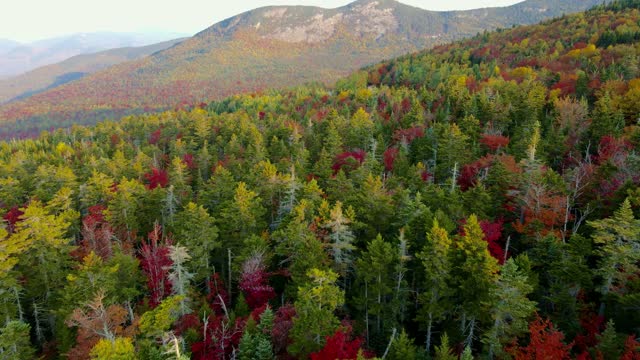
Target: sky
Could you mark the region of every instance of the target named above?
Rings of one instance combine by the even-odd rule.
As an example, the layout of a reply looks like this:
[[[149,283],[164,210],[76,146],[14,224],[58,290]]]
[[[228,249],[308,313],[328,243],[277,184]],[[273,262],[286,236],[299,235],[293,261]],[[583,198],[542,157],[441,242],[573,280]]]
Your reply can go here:
[[[254,8],[271,5],[311,5],[332,8],[349,4],[351,0],[3,0],[4,4],[0,5],[0,38],[26,42],[80,32],[110,31],[115,32],[166,32],[192,35],[222,20]],[[454,10],[498,6],[508,6],[522,0],[399,0],[404,3],[430,10]]]

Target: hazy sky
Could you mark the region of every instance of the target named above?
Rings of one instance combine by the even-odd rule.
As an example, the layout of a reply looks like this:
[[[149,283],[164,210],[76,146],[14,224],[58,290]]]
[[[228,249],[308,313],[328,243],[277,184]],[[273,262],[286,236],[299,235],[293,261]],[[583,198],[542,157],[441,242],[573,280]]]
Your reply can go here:
[[[30,41],[67,34],[81,32],[108,31],[125,32],[152,31],[175,32],[193,34],[219,21],[253,8],[270,5],[313,5],[331,8],[349,4],[350,0],[4,0],[0,12],[0,37],[21,41]],[[466,9],[495,6],[506,6],[522,1],[520,0],[399,0],[404,3],[431,10],[443,10]]]

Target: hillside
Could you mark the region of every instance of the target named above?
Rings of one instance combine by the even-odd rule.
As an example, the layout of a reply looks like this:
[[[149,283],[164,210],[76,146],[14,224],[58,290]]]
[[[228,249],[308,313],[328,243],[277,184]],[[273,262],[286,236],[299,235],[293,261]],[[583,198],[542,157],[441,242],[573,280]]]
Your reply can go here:
[[[0,79],[18,75],[42,66],[57,63],[80,54],[87,54],[117,48],[137,46],[145,46],[178,37],[166,34],[146,34],[97,32],[98,33],[82,33],[40,40],[31,43],[21,44],[9,41],[10,46],[5,47],[6,51],[0,51]]]
[[[28,97],[78,79],[117,64],[142,58],[175,45],[185,39],[176,39],[169,41],[138,47],[128,47],[112,49],[90,54],[77,55],[56,64],[44,66],[21,75],[16,76],[5,79],[0,79],[0,104]]]
[[[0,55],[4,54],[17,47],[21,44],[17,42],[12,40],[4,39],[0,39]],[[0,78],[2,78],[1,74]]]
[[[369,66],[339,81],[331,90],[319,84],[230,97],[187,110],[176,109],[43,133],[39,138],[0,143],[0,290],[0,354],[7,359],[57,358],[158,360],[305,359],[317,360],[358,359],[416,360],[437,359],[616,359],[640,359],[640,170],[640,0],[626,0],[534,25],[479,34],[473,38]]]
[[[75,123],[86,123],[105,116],[117,117],[122,114],[196,104],[242,92],[259,91],[268,88],[278,88],[316,81],[328,84],[358,68],[388,58],[415,51],[498,27],[509,27],[513,24],[534,22],[568,12],[583,10],[602,1],[548,1],[530,0],[510,7],[456,12],[433,12],[415,8],[390,0],[379,1],[361,0],[336,10],[310,7],[272,7],[257,9],[226,20],[207,29],[176,46],[143,59],[115,66],[72,83],[0,108],[0,119],[9,124],[16,120],[24,120],[15,130],[27,132],[44,128],[66,126]]]

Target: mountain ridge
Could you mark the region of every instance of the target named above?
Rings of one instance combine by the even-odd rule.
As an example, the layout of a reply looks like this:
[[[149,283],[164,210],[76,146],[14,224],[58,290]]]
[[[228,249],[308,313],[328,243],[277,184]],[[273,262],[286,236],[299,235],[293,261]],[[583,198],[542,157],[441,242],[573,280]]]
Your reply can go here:
[[[111,49],[89,54],[80,54],[58,63],[44,66],[16,76],[0,80],[0,104],[22,99],[53,88],[116,64],[150,55],[170,47],[184,40],[183,38],[140,47],[127,47]],[[60,82],[59,79],[68,79]]]
[[[76,55],[87,54],[118,48],[134,46],[135,47],[146,46],[180,37],[173,34],[94,32],[84,33],[80,32],[68,35],[54,37],[35,41],[28,43],[20,43],[10,40],[14,45],[9,47],[5,47],[6,51],[2,52],[0,59],[0,79],[19,75],[43,66],[54,64],[68,59]]]
[[[117,65],[57,88],[0,108],[0,119],[7,121],[27,119],[34,123],[64,120],[63,127],[78,122],[91,123],[106,114],[115,117],[134,112],[151,111],[196,104],[226,97],[241,92],[251,92],[317,81],[329,84],[361,67],[386,59],[413,52],[492,29],[519,23],[525,24],[560,15],[568,9],[583,10],[601,2],[600,0],[554,2],[537,0],[531,0],[504,8],[489,8],[456,12],[437,12],[424,10],[394,1],[359,1],[334,9],[300,6],[274,6],[255,9],[221,21],[175,46],[142,59]],[[95,108],[103,112],[95,116]]]

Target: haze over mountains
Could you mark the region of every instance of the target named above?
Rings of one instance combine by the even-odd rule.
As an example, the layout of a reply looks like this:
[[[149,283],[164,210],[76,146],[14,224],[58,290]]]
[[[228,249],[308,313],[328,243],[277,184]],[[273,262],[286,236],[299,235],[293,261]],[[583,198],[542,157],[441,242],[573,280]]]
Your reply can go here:
[[[88,54],[115,48],[145,46],[185,36],[180,34],[144,33],[126,33],[96,32],[94,33],[81,33],[41,40],[25,44],[6,39],[0,39],[0,78],[4,78],[17,75],[39,67],[59,62],[80,54]]]
[[[168,48],[185,39],[180,38],[146,46],[117,48],[94,53],[77,55],[61,62],[41,67],[20,75],[0,80],[0,104],[14,100],[19,100],[78,79],[89,74],[123,62],[138,59]]]
[[[240,92],[251,92],[269,88],[278,88],[314,81],[330,83],[360,67],[385,59],[475,34],[484,30],[538,22],[544,19],[587,9],[603,2],[599,0],[574,1],[529,0],[509,7],[461,11],[434,12],[412,7],[392,0],[360,0],[346,6],[334,9],[298,6],[279,6],[256,9],[225,20],[172,47],[143,58],[114,66],[81,79],[0,107],[0,121],[30,120],[15,125],[11,131],[26,131],[53,126],[67,126],[73,123],[89,123],[106,116],[116,117],[131,112],[156,110],[194,104],[224,97]]]

